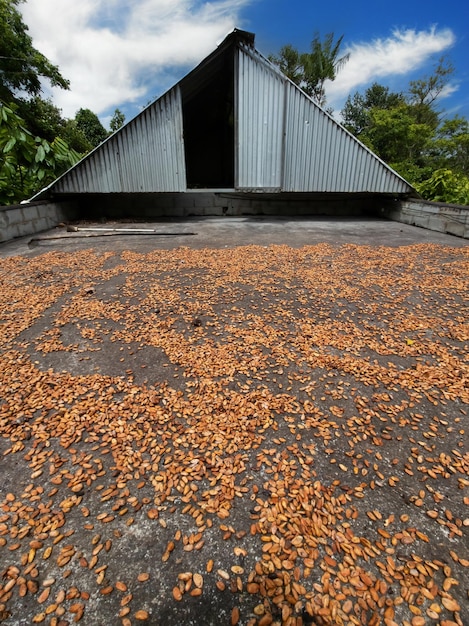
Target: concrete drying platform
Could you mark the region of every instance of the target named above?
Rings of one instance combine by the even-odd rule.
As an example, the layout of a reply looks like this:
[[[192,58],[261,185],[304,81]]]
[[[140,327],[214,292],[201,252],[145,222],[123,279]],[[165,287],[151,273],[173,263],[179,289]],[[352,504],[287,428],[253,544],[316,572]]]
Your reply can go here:
[[[353,220],[226,218],[115,226],[157,228],[162,234],[126,235],[68,231],[63,227],[0,246],[0,564],[0,624],[13,625],[208,625],[451,626],[468,624],[469,557],[468,322],[469,249],[465,240],[390,222]]]
[[[20,254],[32,255],[49,249],[76,250],[91,246],[106,249],[122,250],[127,248],[148,251],[155,249],[169,249],[181,245],[199,249],[204,247],[221,248],[245,245],[264,245],[277,244],[298,247],[320,243],[340,244],[347,243],[362,245],[404,246],[419,243],[432,243],[457,247],[468,245],[468,240],[437,232],[386,220],[374,219],[313,217],[309,218],[242,217],[209,218],[198,218],[166,220],[148,223],[115,222],[99,223],[74,223],[75,227],[92,228],[147,228],[151,231],[156,230],[161,234],[148,235],[128,234],[121,236],[103,230],[102,234],[86,232],[72,233],[63,226],[31,236],[19,238],[0,245],[0,256]]]

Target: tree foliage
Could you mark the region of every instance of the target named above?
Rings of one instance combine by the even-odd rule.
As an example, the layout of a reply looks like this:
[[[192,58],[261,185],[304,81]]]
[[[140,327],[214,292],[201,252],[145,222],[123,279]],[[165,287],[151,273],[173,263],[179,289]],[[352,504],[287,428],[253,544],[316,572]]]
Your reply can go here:
[[[37,96],[41,91],[41,79],[45,78],[54,86],[58,86],[65,89],[69,89],[69,83],[61,74],[58,67],[53,64],[33,46],[31,37],[28,33],[28,27],[24,24],[21,14],[17,8],[22,0],[0,0],[0,100],[7,102],[15,101],[20,93],[24,92],[31,96]]]
[[[28,129],[32,134],[42,137],[49,141],[53,141],[55,137],[60,136],[63,130],[65,122],[62,115],[62,111],[52,103],[51,99],[44,99],[39,96],[35,96],[27,100],[21,100],[17,103],[18,109],[18,114],[23,118]]]
[[[389,110],[406,103],[403,94],[390,92],[389,88],[374,82],[366,91],[363,95],[355,92],[354,96],[349,96],[346,101],[342,113],[343,123],[346,128],[355,135],[365,137],[368,131],[372,126],[373,122],[372,117],[372,111],[377,110]]]
[[[85,109],[81,108],[76,114],[75,119],[77,127],[83,134],[87,140],[93,147],[97,146],[108,137],[108,133],[100,121],[97,115],[89,109]]]
[[[280,49],[278,55],[270,55],[269,58],[274,64],[278,66],[281,71],[297,85],[301,86],[304,81],[304,69],[299,51],[290,44],[287,44]]]
[[[45,79],[52,86],[68,89],[70,84],[61,74],[59,69],[34,47],[26,25],[18,8],[22,0],[0,0],[0,203],[18,202],[31,196],[75,163],[79,158],[106,138],[108,133],[94,113],[88,109],[80,109],[75,119],[65,119],[60,109],[49,99],[41,98],[41,89]],[[123,122],[123,114],[116,110],[114,125]]]
[[[456,115],[455,117],[444,120],[438,128],[429,151],[430,158],[437,168],[449,168],[457,173],[469,175],[469,120]]]
[[[434,114],[438,114],[434,107],[438,98],[440,97],[448,83],[448,80],[454,72],[454,67],[450,60],[443,56],[435,66],[433,74],[411,81],[409,87],[409,100],[417,109],[421,105],[424,116],[430,111]],[[432,119],[425,119],[424,121],[432,122]]]
[[[334,43],[334,33],[327,33],[322,42],[318,34],[315,35],[311,43],[311,52],[302,55],[303,66],[305,70],[305,90],[316,101],[323,107],[326,101],[325,91],[324,87],[326,80],[335,80],[337,74],[343,67],[349,59],[349,53],[339,57],[340,48],[343,40],[343,34]]]
[[[447,168],[435,170],[428,179],[416,185],[417,189],[422,196],[430,200],[441,202],[465,205],[469,205],[469,177]]]
[[[26,25],[18,8],[22,0],[0,0],[0,204],[6,204],[23,200],[31,196],[76,162],[81,156],[62,137],[66,122],[62,117],[61,111],[49,100],[40,97],[43,81],[47,80],[50,85],[68,89],[70,84],[61,74],[58,68],[34,47]]]
[[[51,142],[39,137],[35,137],[28,131],[22,118],[10,107],[0,103],[0,204],[8,204],[21,201],[31,196],[77,162],[81,156],[71,148],[58,136]]]
[[[115,132],[124,125],[125,121],[125,117],[124,113],[117,108],[116,108],[114,112],[113,116],[110,122],[110,128],[111,132]]]
[[[431,75],[411,82],[405,93],[394,93],[384,86],[375,83],[362,94],[357,93],[348,98],[342,111],[343,125],[413,185],[426,199],[450,202],[468,202],[466,183],[469,175],[469,124],[466,119],[459,117],[444,119],[442,113],[437,107],[454,69],[447,59],[441,58]]]
[[[312,39],[310,52],[301,53],[290,44],[283,46],[280,50],[278,55],[270,55],[270,60],[277,65],[286,76],[299,86],[321,106],[326,105],[325,84],[327,80],[335,80],[337,74],[349,59],[349,54],[339,56],[343,35],[334,42],[334,33],[327,33],[322,41],[318,32]]]
[[[386,162],[394,164],[412,162],[423,165],[421,158],[434,131],[429,125],[418,122],[414,109],[406,103],[387,109],[373,108],[370,118],[371,123],[367,133],[367,140],[375,152]]]
[[[87,139],[82,131],[78,127],[75,119],[66,119],[60,133],[60,137],[64,139],[72,148],[83,155],[87,153],[93,149],[93,145]]]

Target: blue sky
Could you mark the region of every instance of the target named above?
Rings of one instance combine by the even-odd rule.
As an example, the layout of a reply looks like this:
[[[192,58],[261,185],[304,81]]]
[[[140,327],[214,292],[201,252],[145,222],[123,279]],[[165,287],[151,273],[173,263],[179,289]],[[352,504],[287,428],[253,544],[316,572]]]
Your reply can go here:
[[[91,108],[107,124],[115,108],[121,108],[129,119],[151,100],[163,93],[214,49],[232,28],[237,27],[256,33],[256,47],[265,55],[277,52],[282,45],[290,42],[301,51],[306,51],[315,32],[322,36],[329,32],[344,36],[342,52],[350,52],[350,60],[334,82],[327,86],[328,105],[339,113],[348,94],[363,91],[375,80],[397,91],[405,90],[410,80],[430,74],[435,64],[443,54],[448,54],[455,67],[455,73],[439,106],[450,115],[459,114],[469,118],[469,3],[465,0],[413,2],[373,0],[356,0],[352,3],[333,4],[303,0],[212,0],[208,3],[196,0],[53,0],[28,0],[20,6],[36,46],[54,62],[71,82],[71,91],[45,90],[67,117],[73,117],[79,108]]]

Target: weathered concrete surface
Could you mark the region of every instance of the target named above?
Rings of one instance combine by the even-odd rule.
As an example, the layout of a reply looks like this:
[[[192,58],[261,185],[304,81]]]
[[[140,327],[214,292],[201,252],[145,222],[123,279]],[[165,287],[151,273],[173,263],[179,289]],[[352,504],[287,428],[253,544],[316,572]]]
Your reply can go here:
[[[383,219],[343,218],[323,218],[228,217],[218,218],[205,217],[154,221],[148,223],[131,221],[98,223],[77,221],[74,225],[89,228],[145,228],[158,231],[162,235],[131,235],[121,236],[104,232],[99,238],[92,233],[68,233],[64,226],[29,237],[24,237],[0,245],[0,255],[11,255],[20,254],[33,255],[54,249],[71,251],[91,247],[103,250],[114,250],[135,249],[143,252],[155,249],[170,249],[177,246],[187,246],[191,248],[221,248],[245,245],[259,245],[282,244],[298,247],[320,243],[328,243],[335,245],[350,243],[361,245],[403,246],[418,243],[433,243],[458,247],[465,246],[469,243],[461,238]],[[165,237],[164,233],[174,233]]]
[[[462,626],[468,625],[469,556],[468,327],[467,287],[469,278],[467,240],[383,221],[264,220],[195,220],[158,225],[166,232],[198,232],[194,235],[76,237],[57,228],[29,246],[30,237],[0,246],[0,460],[0,620],[5,626],[66,625],[79,622],[88,626],[278,624],[289,626],[415,625]]]

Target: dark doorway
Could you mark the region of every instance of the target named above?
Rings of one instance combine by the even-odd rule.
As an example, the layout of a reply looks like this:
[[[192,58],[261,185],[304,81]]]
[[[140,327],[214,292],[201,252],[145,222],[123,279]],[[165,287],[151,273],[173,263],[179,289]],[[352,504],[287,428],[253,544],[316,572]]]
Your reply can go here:
[[[183,111],[185,157],[187,184],[187,189],[234,189],[234,62],[233,47],[197,68],[182,81],[181,87]]]

